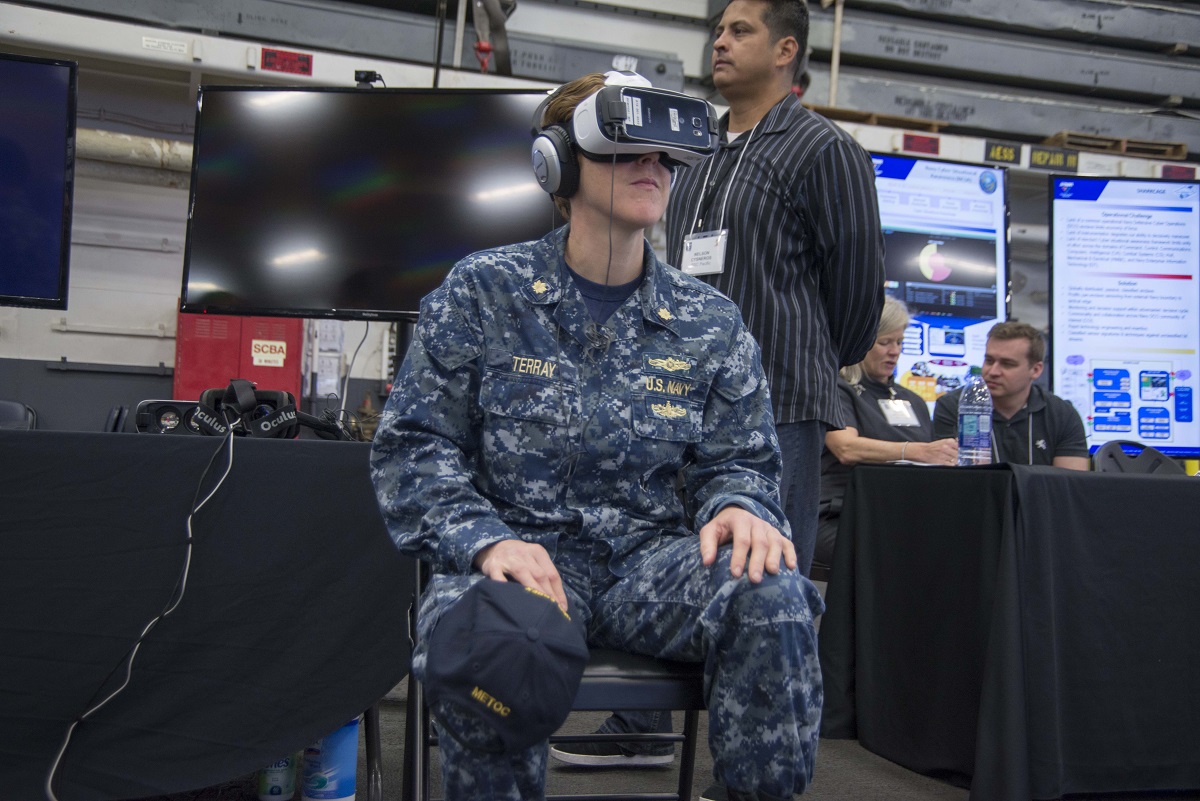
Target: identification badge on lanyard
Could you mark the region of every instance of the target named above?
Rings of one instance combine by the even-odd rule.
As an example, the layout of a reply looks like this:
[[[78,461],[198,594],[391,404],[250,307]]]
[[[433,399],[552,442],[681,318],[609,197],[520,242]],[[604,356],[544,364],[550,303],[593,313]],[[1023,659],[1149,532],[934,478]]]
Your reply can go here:
[[[687,234],[684,238],[680,269],[686,274],[696,276],[722,273],[728,233],[728,229]]]
[[[909,400],[880,399],[878,402],[887,422],[892,426],[903,427],[915,427],[921,425]]]

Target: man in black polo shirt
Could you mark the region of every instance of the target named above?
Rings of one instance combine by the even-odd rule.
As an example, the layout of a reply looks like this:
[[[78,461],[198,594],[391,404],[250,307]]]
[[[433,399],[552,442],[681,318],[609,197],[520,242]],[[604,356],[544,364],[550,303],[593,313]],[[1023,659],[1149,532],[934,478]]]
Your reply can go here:
[[[1033,383],[1043,372],[1045,346],[1041,333],[1028,323],[1002,322],[989,331],[982,371],[993,401],[993,461],[1054,466],[1078,470],[1089,470],[1089,454],[1084,427],[1078,412],[1070,404]],[[957,433],[957,419],[961,390],[939,396],[934,409],[933,438],[954,437]]]

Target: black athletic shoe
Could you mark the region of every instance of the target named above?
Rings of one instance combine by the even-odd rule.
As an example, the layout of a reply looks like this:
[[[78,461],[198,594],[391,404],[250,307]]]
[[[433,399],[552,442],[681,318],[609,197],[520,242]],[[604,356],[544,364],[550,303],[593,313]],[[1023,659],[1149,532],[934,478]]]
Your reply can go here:
[[[669,765],[673,762],[676,752],[672,745],[660,746],[645,752],[636,753],[622,748],[620,744],[615,742],[588,742],[586,743],[562,743],[550,746],[550,755],[561,762],[581,766],[604,767],[643,767]]]

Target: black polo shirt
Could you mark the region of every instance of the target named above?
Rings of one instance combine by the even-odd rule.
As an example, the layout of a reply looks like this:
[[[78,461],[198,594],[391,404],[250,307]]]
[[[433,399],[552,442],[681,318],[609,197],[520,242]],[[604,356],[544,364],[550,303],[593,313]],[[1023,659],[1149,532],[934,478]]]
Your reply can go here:
[[[1055,456],[1089,456],[1085,430],[1079,414],[1071,404],[1033,384],[1026,405],[1010,419],[1005,419],[998,411],[993,411],[993,454],[995,461],[1022,464],[1051,465]],[[956,437],[960,389],[940,396],[936,402],[933,419],[933,438]]]
[[[837,381],[838,398],[847,427],[855,428],[860,437],[893,442],[930,442],[931,424],[927,404],[920,396],[890,379],[885,385],[864,376],[859,384],[853,386],[840,377]],[[821,487],[820,512],[821,519],[836,516],[840,511],[851,467],[841,463],[829,449],[824,448],[821,459]],[[908,401],[913,409],[919,425],[913,426],[895,426],[888,422],[878,401],[892,399]]]

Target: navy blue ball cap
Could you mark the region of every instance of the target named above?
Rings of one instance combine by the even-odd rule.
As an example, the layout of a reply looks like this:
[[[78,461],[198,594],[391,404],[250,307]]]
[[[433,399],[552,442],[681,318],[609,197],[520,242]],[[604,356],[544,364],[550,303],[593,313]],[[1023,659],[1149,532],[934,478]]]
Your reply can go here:
[[[429,640],[425,687],[430,709],[444,730],[468,747],[511,753],[520,752],[544,740],[559,729],[570,713],[589,654],[582,625],[572,619],[547,595],[516,583],[485,579],[476,582],[439,620]],[[477,731],[464,731],[464,723],[480,723],[494,735],[481,742]]]

